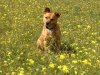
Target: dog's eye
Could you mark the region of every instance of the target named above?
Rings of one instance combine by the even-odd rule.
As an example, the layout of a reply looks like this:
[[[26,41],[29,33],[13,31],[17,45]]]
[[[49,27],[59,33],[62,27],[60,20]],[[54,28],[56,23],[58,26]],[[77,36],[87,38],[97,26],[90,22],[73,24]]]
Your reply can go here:
[[[52,22],[54,19],[51,19]]]

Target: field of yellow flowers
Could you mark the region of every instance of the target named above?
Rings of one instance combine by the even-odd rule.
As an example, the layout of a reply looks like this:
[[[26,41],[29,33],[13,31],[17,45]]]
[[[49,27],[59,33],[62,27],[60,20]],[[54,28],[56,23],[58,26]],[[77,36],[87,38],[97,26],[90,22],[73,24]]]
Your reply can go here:
[[[100,0],[0,0],[0,75],[100,75]],[[61,53],[55,53],[51,51],[47,53],[45,52],[38,51],[36,47],[36,41],[39,36],[42,29],[43,23],[42,21],[43,11],[45,7],[49,7],[54,11],[61,13],[61,17],[59,18],[59,22],[58,22],[60,26],[62,35],[62,49]]]

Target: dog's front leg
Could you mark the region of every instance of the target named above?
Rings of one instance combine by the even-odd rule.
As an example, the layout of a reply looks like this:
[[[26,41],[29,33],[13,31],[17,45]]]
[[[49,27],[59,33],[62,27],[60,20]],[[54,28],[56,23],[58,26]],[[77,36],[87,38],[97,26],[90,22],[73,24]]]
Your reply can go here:
[[[44,41],[44,50],[47,51],[48,51],[47,42],[48,41]]]
[[[44,41],[44,48],[45,52],[48,52],[46,53],[50,52],[49,45],[50,47],[50,43],[49,40],[45,40],[47,41]]]
[[[44,50],[48,49],[46,47],[47,42],[45,40],[44,43]]]

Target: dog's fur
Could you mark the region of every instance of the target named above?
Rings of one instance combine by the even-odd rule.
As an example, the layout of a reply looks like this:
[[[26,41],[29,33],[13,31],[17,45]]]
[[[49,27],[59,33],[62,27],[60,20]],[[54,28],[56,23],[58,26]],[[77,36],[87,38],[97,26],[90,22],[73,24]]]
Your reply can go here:
[[[48,45],[49,47],[52,43],[55,47],[55,50],[59,51],[60,50],[60,46],[61,34],[59,26],[57,23],[57,21],[60,16],[60,14],[56,12],[51,12],[49,8],[47,6],[44,11],[43,21],[44,23],[43,29],[41,34],[38,40],[37,41],[37,47],[40,49],[44,50],[48,50]],[[50,42],[54,41],[53,42],[53,43]]]

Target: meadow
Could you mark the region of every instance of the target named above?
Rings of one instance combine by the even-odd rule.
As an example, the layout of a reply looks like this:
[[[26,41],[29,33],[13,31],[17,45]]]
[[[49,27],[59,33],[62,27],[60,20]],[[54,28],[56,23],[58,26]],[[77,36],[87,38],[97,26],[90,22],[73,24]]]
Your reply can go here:
[[[100,0],[0,0],[0,75],[100,75]],[[56,11],[60,13],[61,13],[61,15],[58,21],[59,27],[60,25],[62,35],[61,38],[61,44],[62,44],[61,48],[61,53],[55,53],[51,51],[47,53],[39,51],[36,47],[36,42],[41,32],[43,24],[42,18],[43,16],[43,11],[45,7],[48,7],[52,9],[52,11]]]

